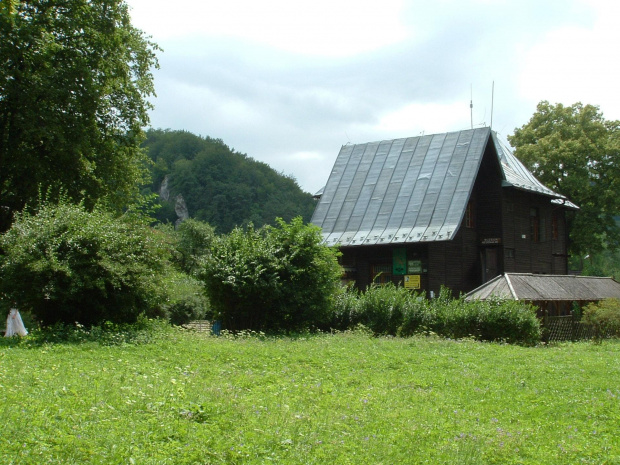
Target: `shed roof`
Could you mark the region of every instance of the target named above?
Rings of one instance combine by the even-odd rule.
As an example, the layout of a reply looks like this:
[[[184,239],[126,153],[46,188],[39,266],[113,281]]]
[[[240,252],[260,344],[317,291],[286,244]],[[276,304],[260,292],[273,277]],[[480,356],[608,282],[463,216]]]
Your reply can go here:
[[[485,300],[491,298],[532,301],[596,301],[608,298],[620,298],[620,283],[609,277],[597,277],[566,275],[544,275],[524,273],[507,273],[496,277],[465,295],[465,300]]]
[[[449,240],[455,235],[461,224],[485,150],[490,142],[501,165],[504,186],[517,188],[548,196],[555,201],[565,203],[565,198],[542,185],[507,148],[499,142],[495,133],[487,127],[462,131],[342,146],[327,183],[322,192],[311,221],[322,228],[324,242],[330,245],[350,246]]]

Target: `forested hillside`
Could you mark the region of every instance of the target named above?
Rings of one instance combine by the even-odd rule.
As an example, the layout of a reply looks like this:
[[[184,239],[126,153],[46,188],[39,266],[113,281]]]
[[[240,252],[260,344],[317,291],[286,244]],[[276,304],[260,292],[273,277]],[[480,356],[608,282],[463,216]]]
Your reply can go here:
[[[148,155],[153,161],[151,191],[159,194],[163,193],[168,200],[161,198],[162,207],[155,216],[163,222],[175,222],[178,218],[175,206],[179,193],[183,199],[190,217],[210,223],[220,233],[227,233],[235,227],[251,222],[256,226],[274,223],[276,216],[288,221],[300,215],[306,223],[310,220],[315,204],[311,194],[303,192],[294,179],[277,172],[266,164],[255,160],[244,154],[231,150],[222,140],[209,137],[201,137],[185,131],[159,130],[150,129],[147,133],[147,138],[144,145],[148,150]]]

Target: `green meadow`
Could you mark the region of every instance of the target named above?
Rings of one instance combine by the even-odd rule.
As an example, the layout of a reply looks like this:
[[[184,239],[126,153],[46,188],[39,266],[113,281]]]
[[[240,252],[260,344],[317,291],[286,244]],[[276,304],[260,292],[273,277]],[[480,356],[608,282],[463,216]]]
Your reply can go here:
[[[375,338],[361,332],[311,335],[303,337],[266,337],[260,334],[219,337],[179,330],[168,330],[146,343],[31,343],[13,340],[0,343],[0,464],[491,464],[620,464],[620,343],[615,341],[572,343],[532,347],[442,339],[434,337]]]

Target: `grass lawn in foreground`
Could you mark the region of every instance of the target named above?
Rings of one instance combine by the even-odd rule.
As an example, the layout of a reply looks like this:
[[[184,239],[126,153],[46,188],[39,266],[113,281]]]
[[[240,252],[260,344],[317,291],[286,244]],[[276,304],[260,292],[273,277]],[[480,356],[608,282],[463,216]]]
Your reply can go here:
[[[532,348],[467,341],[452,341],[430,338],[372,338],[362,334],[317,335],[304,338],[221,338],[172,330],[167,338],[149,344],[108,346],[92,343],[34,346],[7,342],[0,347],[0,464],[268,464],[620,464],[620,342],[574,343]]]

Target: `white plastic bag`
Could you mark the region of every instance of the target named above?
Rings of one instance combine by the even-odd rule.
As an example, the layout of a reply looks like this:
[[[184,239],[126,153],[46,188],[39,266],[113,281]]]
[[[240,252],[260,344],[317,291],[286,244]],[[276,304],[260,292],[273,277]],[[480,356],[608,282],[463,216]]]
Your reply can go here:
[[[14,335],[25,336],[29,334],[24,325],[20,313],[16,308],[11,309],[7,318],[5,337],[10,337]]]

